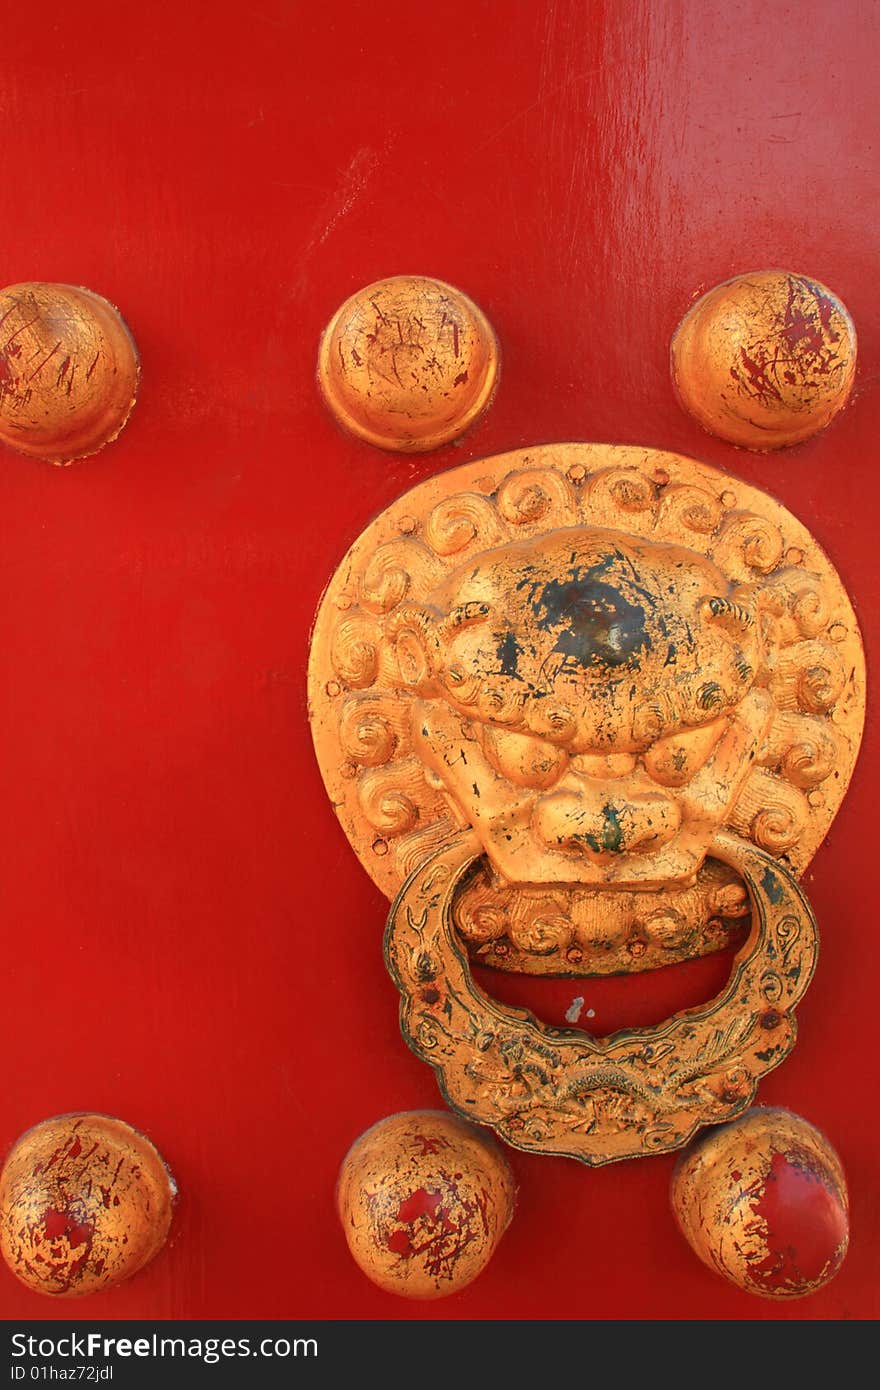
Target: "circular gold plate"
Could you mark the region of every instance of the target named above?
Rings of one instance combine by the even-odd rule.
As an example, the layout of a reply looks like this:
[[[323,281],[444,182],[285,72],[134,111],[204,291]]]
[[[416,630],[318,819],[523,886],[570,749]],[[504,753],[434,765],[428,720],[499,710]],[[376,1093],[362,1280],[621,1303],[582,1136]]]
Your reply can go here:
[[[680,564],[723,581],[729,596],[713,603],[712,618],[737,627],[758,621],[768,644],[751,692],[768,717],[741,773],[729,783],[718,829],[734,833],[801,875],[824,837],[846,791],[861,741],[865,700],[864,656],[853,608],[832,565],[804,526],[766,493],[697,461],[650,448],[575,443],[540,446],[481,460],[429,478],[404,495],[367,526],[331,578],[316,619],[309,670],[309,706],[316,751],[330,799],[352,846],[373,880],[392,899],[408,875],[470,823],[475,802],[464,811],[425,754],[416,712],[446,703],[418,688],[418,627],[449,629],[454,617],[442,605],[493,557],[520,553],[527,563],[565,532],[585,546],[594,530],[623,554],[653,555],[656,574]],[[489,857],[463,885],[454,920],[474,959],[502,968],[552,974],[595,974],[651,968],[704,953],[740,938],[749,903],[739,877],[707,852],[696,875],[650,873],[651,854],[643,855],[635,881],[611,881],[618,868],[600,853],[581,882],[549,881],[539,857],[533,878],[524,857],[514,861],[517,882]],[[505,718],[490,707],[501,698],[488,677],[473,699],[489,726]],[[680,796],[654,750],[625,756],[659,769],[666,800]],[[598,785],[606,765],[610,787],[620,772],[613,755],[602,761],[587,753],[592,785]],[[461,719],[461,748],[473,747],[474,726]],[[519,797],[522,779],[518,765],[510,772],[510,786]],[[702,793],[708,808],[715,793],[711,783]],[[713,698],[711,681],[696,693]],[[551,729],[551,753],[561,743]]]

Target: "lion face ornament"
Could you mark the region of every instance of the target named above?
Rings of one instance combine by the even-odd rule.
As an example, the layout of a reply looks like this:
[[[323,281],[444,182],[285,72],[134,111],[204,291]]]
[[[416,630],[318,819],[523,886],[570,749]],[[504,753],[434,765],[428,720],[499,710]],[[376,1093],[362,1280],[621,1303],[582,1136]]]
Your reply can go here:
[[[768,726],[772,705],[766,691],[753,689],[764,656],[754,596],[732,588],[715,567],[684,549],[629,541],[609,531],[574,528],[488,552],[458,572],[420,608],[403,605],[394,625],[401,676],[420,694],[413,707],[413,743],[436,787],[444,791],[458,820],[473,827],[494,869],[511,884],[529,882],[654,888],[673,883],[692,884]]]
[[[310,709],[317,752],[330,797],[357,854],[393,902],[386,930],[386,961],[401,992],[401,1025],[409,1045],[433,1066],[451,1107],[520,1147],[596,1163],[680,1147],[700,1125],[731,1119],[750,1103],[760,1076],[784,1059],[796,1040],[793,1009],[810,981],[818,948],[815,922],[797,879],[826,832],[848,785],[860,741],[864,712],[864,661],[855,616],[835,571],[802,525],[769,497],[702,464],[660,451],[598,445],[554,445],[466,465],[419,484],[369,526],[340,565],[322,601],[311,648]],[[547,1025],[491,999],[471,981],[469,957],[498,968],[571,975],[649,969],[717,949],[741,939],[728,987],[708,1004],[653,1027],[600,1038]]]

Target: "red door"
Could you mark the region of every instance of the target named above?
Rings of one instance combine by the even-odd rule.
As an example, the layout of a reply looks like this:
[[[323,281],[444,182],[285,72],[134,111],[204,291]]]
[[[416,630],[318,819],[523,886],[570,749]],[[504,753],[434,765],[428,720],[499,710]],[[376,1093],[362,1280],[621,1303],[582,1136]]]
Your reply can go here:
[[[824,933],[820,970],[799,1014],[802,1037],[792,1058],[761,1084],[760,1099],[798,1111],[826,1131],[843,1156],[852,1189],[852,1248],[838,1279],[809,1301],[776,1305],[748,1298],[703,1269],[675,1231],[667,1206],[671,1156],[588,1170],[570,1161],[513,1154],[521,1209],[487,1272],[463,1294],[433,1305],[405,1304],[371,1286],[350,1260],[332,1208],[336,1168],[353,1138],[385,1113],[440,1104],[432,1074],[404,1046],[380,945],[386,903],[351,853],[323,791],[304,708],[309,627],[324,583],[365,522],[410,484],[454,464],[542,440],[584,439],[665,447],[715,464],[777,496],[816,533],[854,596],[872,661],[880,635],[876,524],[877,352],[877,10],[868,4],[782,6],[748,1],[448,0],[442,5],[261,2],[128,7],[97,0],[87,11],[49,0],[4,15],[0,86],[4,283],[35,279],[87,285],[121,306],[143,354],[142,398],[118,443],[67,470],[2,453],[4,1049],[0,1150],[39,1119],[75,1109],[112,1112],[151,1134],[174,1170],[182,1195],[171,1246],[129,1285],[82,1302],[41,1299],[0,1268],[0,1312],[7,1318],[866,1318],[876,1315],[878,1125],[871,1079],[880,948],[874,926],[875,788],[880,753],[873,716],[850,794],[807,879]],[[787,454],[751,455],[705,435],[675,404],[668,373],[669,334],[695,294],[738,271],[785,265],[829,284],[851,309],[861,340],[856,397],[828,433]],[[408,460],[340,435],[319,403],[313,375],[319,331],[347,294],[376,278],[405,271],[436,275],[470,292],[496,325],[505,361],[494,409],[461,444]],[[584,983],[597,1031],[660,1017],[719,988],[718,961],[674,977]],[[535,999],[548,1018],[571,1002],[570,982]]]

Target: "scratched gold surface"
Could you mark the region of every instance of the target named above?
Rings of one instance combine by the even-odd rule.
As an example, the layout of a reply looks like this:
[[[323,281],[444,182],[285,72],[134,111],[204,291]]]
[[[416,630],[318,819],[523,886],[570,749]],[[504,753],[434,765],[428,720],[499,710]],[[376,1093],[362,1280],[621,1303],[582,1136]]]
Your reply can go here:
[[[712,288],[695,303],[682,320],[671,342],[672,379],[682,404],[706,430],[734,444],[759,452],[800,444],[826,427],[847,402],[854,384],[857,355],[856,329],[846,307],[828,287],[809,277],[782,270],[767,270],[741,275]]]
[[[350,1252],[362,1271],[384,1290],[409,1298],[436,1299],[456,1292],[473,1281],[489,1261],[514,1214],[516,1187],[504,1154],[486,1133],[444,1111],[412,1111],[386,1117],[358,1138],[341,1165],[337,1190],[337,1209]]]
[[[342,427],[377,447],[395,451],[421,452],[440,447],[465,433],[490,405],[497,386],[501,353],[492,327],[481,309],[460,289],[430,277],[401,275],[378,281],[356,292],[337,310],[323,334],[319,350],[318,381],[326,404]]]
[[[0,292],[0,440],[18,452],[60,465],[94,454],[117,437],[127,421],[136,400],[140,369],[136,345],[117,308],[93,291],[69,285],[32,282],[10,286]]]
[[[170,1229],[176,1186],[154,1144],[123,1121],[104,1115],[73,1114],[45,1120],[18,1138],[0,1172],[0,1251],[13,1273],[32,1290],[55,1297],[79,1297],[114,1286],[138,1272],[164,1245]]]
[[[837,1274],[847,1253],[849,1238],[849,1203],[846,1180],[840,1158],[825,1136],[801,1117],[781,1108],[756,1107],[740,1119],[704,1135],[682,1155],[674,1172],[670,1193],[673,1212],[683,1235],[704,1264],[741,1289],[766,1298],[791,1299],[815,1292]]]

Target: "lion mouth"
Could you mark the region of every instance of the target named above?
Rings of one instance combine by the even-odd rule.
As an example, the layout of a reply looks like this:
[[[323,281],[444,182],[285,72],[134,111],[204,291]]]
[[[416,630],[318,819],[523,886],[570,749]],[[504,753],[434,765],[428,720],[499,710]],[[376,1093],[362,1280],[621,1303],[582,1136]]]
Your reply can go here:
[[[454,924],[474,963],[504,971],[534,975],[582,976],[653,970],[740,944],[749,919],[748,891],[734,871],[709,857],[688,882],[629,885],[614,888],[576,883],[514,883],[497,873],[484,855],[461,886],[454,908]]]
[[[497,877],[511,885],[649,893],[693,887],[717,831],[738,794],[772,714],[766,691],[753,689],[737,709],[695,729],[664,737],[643,750],[572,753],[563,741],[555,743],[491,724],[466,720],[442,702],[421,699],[413,704],[413,738],[431,784],[445,796],[456,824],[471,826]]]

